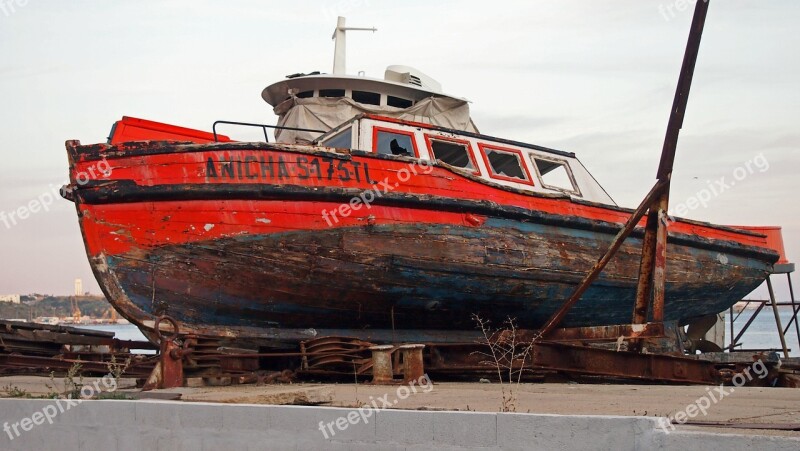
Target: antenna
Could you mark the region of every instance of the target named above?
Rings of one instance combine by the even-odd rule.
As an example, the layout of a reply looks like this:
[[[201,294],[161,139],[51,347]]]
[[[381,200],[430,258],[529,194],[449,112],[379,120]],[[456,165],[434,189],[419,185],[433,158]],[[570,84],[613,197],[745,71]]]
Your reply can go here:
[[[360,28],[346,27],[346,17],[338,16],[337,26],[332,37],[335,42],[335,48],[333,72],[335,74],[346,74],[346,31],[369,31],[376,32],[377,28]]]

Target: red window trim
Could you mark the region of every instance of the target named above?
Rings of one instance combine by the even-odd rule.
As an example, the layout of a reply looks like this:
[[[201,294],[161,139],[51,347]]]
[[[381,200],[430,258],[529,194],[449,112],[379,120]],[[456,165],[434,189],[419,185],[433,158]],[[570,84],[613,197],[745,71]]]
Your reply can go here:
[[[424,134],[425,139],[430,156],[434,161],[436,158],[435,153],[432,148],[432,141],[434,140],[454,142],[455,143],[465,145],[467,146],[467,152],[471,163],[474,168],[473,175],[480,176],[481,174],[480,169],[475,158],[472,146],[470,141],[436,135]],[[465,167],[460,169],[468,170]]]
[[[415,158],[420,159],[419,152],[417,146],[416,138],[415,133],[402,130],[395,129],[377,126],[373,126],[372,143],[372,152],[377,154],[378,132],[386,132],[410,136],[412,144]]]
[[[516,183],[524,184],[531,186],[535,186],[531,174],[526,165],[523,153],[519,150],[511,148],[503,147],[491,144],[482,143],[478,143],[478,146],[481,152],[481,155],[489,173],[490,178]],[[486,149],[516,154],[519,158],[520,165],[524,173],[527,177],[527,180],[523,180],[516,178],[495,174],[486,154]]]

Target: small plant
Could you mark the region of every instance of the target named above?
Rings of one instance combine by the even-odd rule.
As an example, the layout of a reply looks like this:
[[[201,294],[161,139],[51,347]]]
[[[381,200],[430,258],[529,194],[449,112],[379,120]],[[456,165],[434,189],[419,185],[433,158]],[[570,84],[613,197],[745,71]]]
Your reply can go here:
[[[81,390],[84,384],[82,373],[82,364],[79,362],[75,362],[67,372],[64,378],[64,384],[65,390],[64,394],[68,397],[75,399],[80,398],[81,394]],[[77,382],[74,378],[78,378]]]
[[[3,388],[3,390],[6,394],[7,397],[14,398],[31,398],[30,393],[23,389],[17,386],[5,385]]]
[[[45,396],[45,398],[52,399],[56,399],[60,397],[60,394],[57,388],[55,380],[55,372],[51,370],[49,378],[50,382],[45,384],[45,386],[48,390],[48,392]]]
[[[514,390],[516,385],[517,389],[521,383],[523,374],[525,370],[525,364],[531,353],[533,346],[532,342],[522,342],[517,332],[516,320],[510,317],[503,323],[502,331],[492,329],[489,321],[483,319],[477,315],[472,316],[481,330],[483,337],[481,343],[487,345],[489,353],[480,352],[476,353],[491,359],[481,363],[489,363],[495,367],[501,388],[501,412],[515,412],[517,400]]]
[[[127,370],[131,363],[133,357],[129,356],[124,362],[117,362],[116,356],[112,354],[110,362],[107,365],[110,374],[114,380],[114,387],[119,387],[119,382],[122,376]]]

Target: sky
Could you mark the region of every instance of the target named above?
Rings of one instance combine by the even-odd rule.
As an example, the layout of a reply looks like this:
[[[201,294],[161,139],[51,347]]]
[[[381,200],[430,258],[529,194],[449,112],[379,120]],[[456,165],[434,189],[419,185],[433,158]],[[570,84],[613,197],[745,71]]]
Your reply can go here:
[[[0,212],[10,212],[57,189],[67,178],[66,139],[104,143],[113,122],[126,115],[208,130],[215,120],[275,123],[275,116],[260,96],[261,89],[291,73],[332,70],[333,46],[331,35],[338,15],[346,16],[350,27],[378,27],[378,33],[348,33],[348,72],[381,78],[387,65],[400,64],[416,67],[442,83],[445,92],[470,99],[473,119],[482,133],[574,152],[620,205],[635,208],[653,184],[691,20],[685,0],[640,0],[408,1],[350,0],[322,1],[190,0],[0,0]],[[789,259],[800,258],[800,208],[795,195],[800,189],[800,132],[796,124],[800,118],[800,34],[795,30],[800,4],[795,0],[714,0],[711,4],[674,170],[671,204],[691,206],[686,217],[721,224],[782,225]],[[0,221],[0,293],[71,293],[74,278],[82,278],[85,289],[100,293],[87,262],[73,204],[58,197],[46,209],[8,226]],[[224,130],[235,139],[249,139],[247,132]],[[786,292],[781,279],[776,285],[779,295]],[[711,186],[718,187],[716,195],[706,198]]]

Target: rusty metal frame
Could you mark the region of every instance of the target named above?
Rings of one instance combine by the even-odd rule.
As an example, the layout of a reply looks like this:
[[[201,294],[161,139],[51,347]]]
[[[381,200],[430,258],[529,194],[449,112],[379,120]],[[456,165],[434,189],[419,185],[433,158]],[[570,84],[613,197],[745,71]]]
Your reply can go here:
[[[659,381],[688,384],[713,385],[719,383],[719,373],[714,364],[710,362],[686,357],[679,357],[657,354],[644,354],[633,352],[623,352],[558,343],[546,342],[538,342],[534,348],[532,366],[539,369],[561,371],[580,374],[652,381]]]
[[[663,322],[664,314],[664,291],[666,271],[666,257],[669,190],[679,134],[682,127],[709,3],[705,1],[696,4],[693,20],[668,126],[657,174],[657,182],[612,242],[607,252],[599,259],[573,293],[543,327],[538,338],[546,339],[560,323],[602,271],[646,213],[648,216],[642,248],[642,256],[639,279],[633,317],[633,324],[644,324],[648,316],[648,306],[652,305],[652,314],[653,322]]]
[[[796,334],[798,339],[798,343],[800,343],[800,322],[798,322],[798,314],[800,314],[800,303],[797,302],[795,298],[792,280],[791,276],[791,272],[787,272],[787,279],[792,307],[793,315],[783,332],[784,336],[787,333],[793,322],[794,322]]]
[[[613,240],[609,248],[589,271],[571,295],[551,317],[532,342],[535,368],[597,375],[688,383],[717,383],[721,376],[711,363],[693,359],[663,355],[641,353],[643,339],[664,337],[664,304],[666,273],[668,227],[670,219],[668,215],[670,186],[679,135],[683,124],[709,3],[709,1],[697,2],[659,164],[656,183]],[[604,269],[645,215],[647,215],[636,295],[631,325],[606,326],[602,328],[556,329],[569,312]],[[554,341],[586,341],[615,339],[621,337],[630,339],[632,352],[619,352],[585,346],[570,345]]]
[[[581,341],[579,342],[612,341],[617,340],[621,337],[628,339],[658,338],[665,336],[665,328],[664,323],[653,323],[622,325],[614,325],[589,327],[558,329],[554,330],[548,337],[548,342],[570,342]]]
[[[742,337],[747,331],[758,316],[767,305],[771,306],[775,317],[776,325],[781,344],[781,351],[783,351],[785,358],[788,358],[788,347],[786,343],[786,337],[794,323],[798,341],[800,341],[800,327],[798,324],[798,313],[800,313],[800,303],[795,299],[792,281],[791,277],[791,273],[787,273],[788,284],[790,297],[790,302],[777,302],[771,280],[771,276],[767,278],[767,284],[769,295],[769,299],[765,300],[743,300],[746,302],[745,309],[735,315],[732,306],[729,311],[730,317],[730,331],[732,340],[726,348],[731,351],[741,345],[740,341]],[[757,308],[747,320],[744,325],[738,333],[735,332],[735,325],[737,321],[750,304],[756,304]],[[777,308],[781,306],[788,306],[792,308],[791,315],[787,324],[784,328]]]

